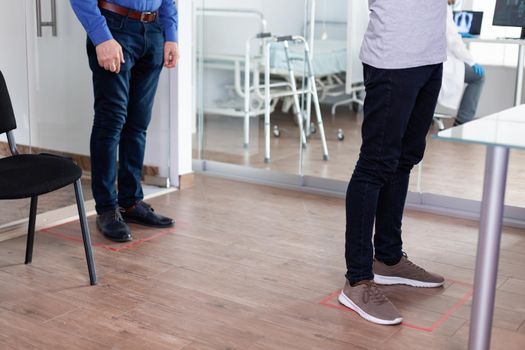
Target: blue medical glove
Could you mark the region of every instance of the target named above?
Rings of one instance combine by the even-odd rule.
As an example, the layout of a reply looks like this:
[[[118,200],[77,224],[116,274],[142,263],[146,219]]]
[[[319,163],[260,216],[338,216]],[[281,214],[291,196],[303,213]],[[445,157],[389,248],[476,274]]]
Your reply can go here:
[[[474,64],[472,67],[474,71],[477,75],[482,77],[485,76],[485,68],[478,64]]]
[[[468,33],[461,33],[459,34],[463,37],[461,38],[473,38],[474,36],[472,34]]]

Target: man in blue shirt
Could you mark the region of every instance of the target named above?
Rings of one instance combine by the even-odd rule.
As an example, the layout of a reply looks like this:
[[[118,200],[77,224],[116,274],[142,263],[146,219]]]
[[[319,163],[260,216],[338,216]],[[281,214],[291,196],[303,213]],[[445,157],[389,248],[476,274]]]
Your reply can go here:
[[[151,119],[152,108],[162,66],[169,68],[176,67],[178,60],[177,29],[178,20],[176,4],[171,0],[70,0],[73,9],[88,34],[87,49],[89,64],[93,74],[94,106],[94,120],[90,145],[92,173],[92,189],[96,204],[98,229],[109,239],[120,243],[133,239],[126,221],[154,227],[166,227],[174,225],[174,220],[157,214],[143,199],[141,183],[147,128]]]

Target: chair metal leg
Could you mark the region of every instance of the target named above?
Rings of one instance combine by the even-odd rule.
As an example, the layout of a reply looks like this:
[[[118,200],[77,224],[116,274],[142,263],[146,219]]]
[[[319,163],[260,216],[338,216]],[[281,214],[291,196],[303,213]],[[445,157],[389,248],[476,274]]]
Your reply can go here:
[[[92,247],[90,234],[85,210],[83,193],[80,179],[74,182],[74,184],[80,224],[81,228],[84,246],[88,268],[90,280],[90,285],[96,285],[97,282],[95,265],[92,252]]]
[[[249,148],[250,134],[250,116],[251,112],[250,107],[251,96],[250,92],[251,76],[250,59],[251,61],[251,44],[249,39],[246,44],[245,63],[245,72],[244,103],[244,147],[245,149]]]
[[[30,211],[27,242],[26,251],[25,264],[30,264],[32,261],[32,257],[34,241],[35,232],[36,218],[37,210],[38,196],[36,196],[31,198]]]
[[[265,81],[264,90],[265,111],[264,122],[264,127],[265,149],[265,155],[264,162],[269,164],[270,160],[270,141],[271,109],[271,104],[272,102],[270,88],[270,67],[271,61],[270,56],[271,44],[272,43],[268,42],[265,47],[264,60],[265,58],[265,64],[264,83]]]

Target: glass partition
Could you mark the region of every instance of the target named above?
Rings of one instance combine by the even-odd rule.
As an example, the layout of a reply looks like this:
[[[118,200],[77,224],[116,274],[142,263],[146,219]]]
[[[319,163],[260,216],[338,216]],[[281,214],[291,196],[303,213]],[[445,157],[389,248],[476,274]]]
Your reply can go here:
[[[194,158],[204,160],[271,170],[280,173],[288,173],[347,182],[356,163],[361,142],[362,105],[364,100],[362,65],[358,57],[361,43],[368,21],[368,7],[366,3],[341,0],[248,1],[198,0],[195,8],[196,86],[197,116],[194,143]],[[288,60],[282,42],[272,42],[282,35],[303,36],[306,42],[289,41]],[[419,190],[418,175],[411,181],[411,191]],[[298,92],[297,102],[289,93],[294,83]],[[266,75],[270,81],[269,91],[265,90]],[[258,36],[261,32],[272,33],[270,37]],[[265,50],[269,44],[269,54],[265,57]],[[301,143],[301,126],[305,134]]]
[[[57,31],[56,35],[49,29],[43,27],[42,36],[36,36],[32,44],[34,51],[34,61],[29,67],[30,72],[34,75],[35,85],[31,93],[33,108],[32,115],[32,146],[40,150],[64,153],[74,158],[89,174],[89,142],[93,117],[93,98],[91,74],[86,53],[86,34],[72,10],[68,2],[58,2],[56,8]],[[145,163],[145,176],[153,176],[168,177],[169,143],[169,106],[165,102],[169,100],[169,87],[168,72],[164,71],[160,81],[151,124],[148,131],[147,147]],[[47,1],[42,1],[42,16],[52,15],[53,9],[46,7]],[[30,8],[30,13],[37,10]]]
[[[361,140],[360,130],[363,118],[361,105],[356,101],[364,99],[364,90],[362,82],[362,68],[360,62],[351,59],[352,55],[358,54],[360,36],[368,18],[367,4],[356,4],[342,0],[329,1],[325,0],[318,0],[315,9],[315,19],[311,25],[315,26],[312,39],[313,51],[311,59],[315,68],[313,74],[315,79],[320,107],[320,115],[316,113],[315,99],[312,107],[310,132],[310,146],[304,154],[303,163],[304,175],[315,176],[348,182],[358,157]],[[325,137],[329,154],[328,159],[319,157],[319,145]],[[320,122],[321,119],[324,127],[324,136],[321,131]],[[358,16],[356,9],[362,10]]]
[[[196,77],[197,125],[194,140],[194,158],[260,169],[268,169],[278,173],[299,174],[301,147],[301,126],[296,115],[303,111],[306,100],[303,91],[306,86],[304,58],[305,42],[300,39],[305,37],[308,1],[300,0],[281,1],[277,0],[259,1],[242,1],[200,0],[195,2]],[[306,144],[306,136],[302,136],[302,144]],[[289,64],[298,70],[288,70]],[[288,44],[288,58],[285,52]],[[268,91],[265,84],[269,80]]]
[[[493,26],[492,21],[496,0],[472,0],[472,7],[456,8],[466,10],[483,11],[484,15],[480,38],[465,40],[476,62],[482,64],[486,69],[485,81],[477,109],[476,118],[484,117],[496,113],[513,106],[515,102],[517,72],[519,68],[517,40],[501,40],[505,38],[519,37],[519,28]],[[480,145],[448,143],[429,138],[424,164],[421,188],[423,192],[476,201],[481,201],[484,173],[486,147]],[[525,182],[525,151],[512,150],[509,165],[508,182],[506,198],[506,204],[510,206],[525,208],[525,198],[524,194]],[[458,110],[446,108],[438,104],[438,112],[445,116],[443,120],[445,128],[451,127]],[[437,125],[432,131],[437,132]]]
[[[13,132],[17,142],[24,145],[30,145],[30,117],[29,94],[27,64],[27,43],[25,33],[25,23],[19,19],[25,17],[26,9],[26,5],[25,1],[16,1],[9,5],[9,10],[12,15],[0,22],[0,45],[3,49],[0,55],[0,69],[6,81],[10,95],[15,115],[17,119],[17,129]],[[0,233],[10,223],[24,218],[24,213],[29,213],[29,201],[0,201]],[[5,134],[0,136],[0,158],[6,157],[11,155]],[[14,41],[12,39],[14,33],[19,33],[18,40]]]
[[[195,9],[196,102],[198,112],[195,124],[194,159],[298,175],[288,182],[293,186],[305,186],[342,194],[353,172],[360,150],[365,92],[359,52],[368,21],[368,5],[366,1],[326,0],[264,1],[198,0]],[[452,127],[457,111],[440,107],[428,134],[426,155],[422,163],[413,169],[409,187],[411,204],[420,205],[429,198],[439,206],[457,208],[460,199],[472,200],[472,209],[480,201],[484,173],[485,151],[483,146],[445,143],[435,140],[431,136],[443,127]],[[487,66],[487,76],[476,117],[481,117],[511,106],[515,87],[516,68],[508,65],[508,57],[518,58],[504,45],[498,45],[505,57],[503,66]],[[507,204],[524,208],[523,152],[513,151],[511,158]],[[272,45],[267,56],[265,50],[269,42],[281,35],[303,35],[309,45],[313,78],[309,80],[308,59],[300,45],[290,46],[291,79],[281,41]],[[299,92],[297,104],[291,96],[278,96],[281,87],[290,91],[293,80]],[[222,168],[228,175],[239,175],[237,168]],[[472,51],[476,58],[483,43],[475,43]],[[264,86],[268,75],[271,87],[269,93]],[[258,36],[261,32],[272,32],[272,37]],[[301,123],[305,136],[301,146]],[[252,177],[254,173],[242,173],[241,177]]]
[[[340,0],[318,0],[316,3],[313,36],[313,51],[312,58],[314,73],[320,104],[320,113],[324,126],[329,155],[328,161],[319,156],[323,135],[315,112],[315,102],[312,106],[312,121],[309,148],[304,152],[303,165],[304,175],[338,180],[348,182],[351,176],[358,158],[361,144],[361,127],[363,119],[363,105],[365,94],[363,80],[363,69],[359,57],[360,48],[368,22],[368,2],[360,2]],[[419,191],[419,168],[416,168],[411,178],[410,191]]]

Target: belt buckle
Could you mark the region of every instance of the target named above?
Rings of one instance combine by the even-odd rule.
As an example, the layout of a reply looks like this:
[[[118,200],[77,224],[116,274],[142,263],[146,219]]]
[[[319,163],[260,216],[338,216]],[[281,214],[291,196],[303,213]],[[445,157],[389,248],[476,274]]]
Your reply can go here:
[[[149,21],[145,20],[146,16],[149,16],[154,14],[155,13],[150,11],[148,12],[142,12],[140,16],[140,21],[144,23],[147,23],[152,21]]]

